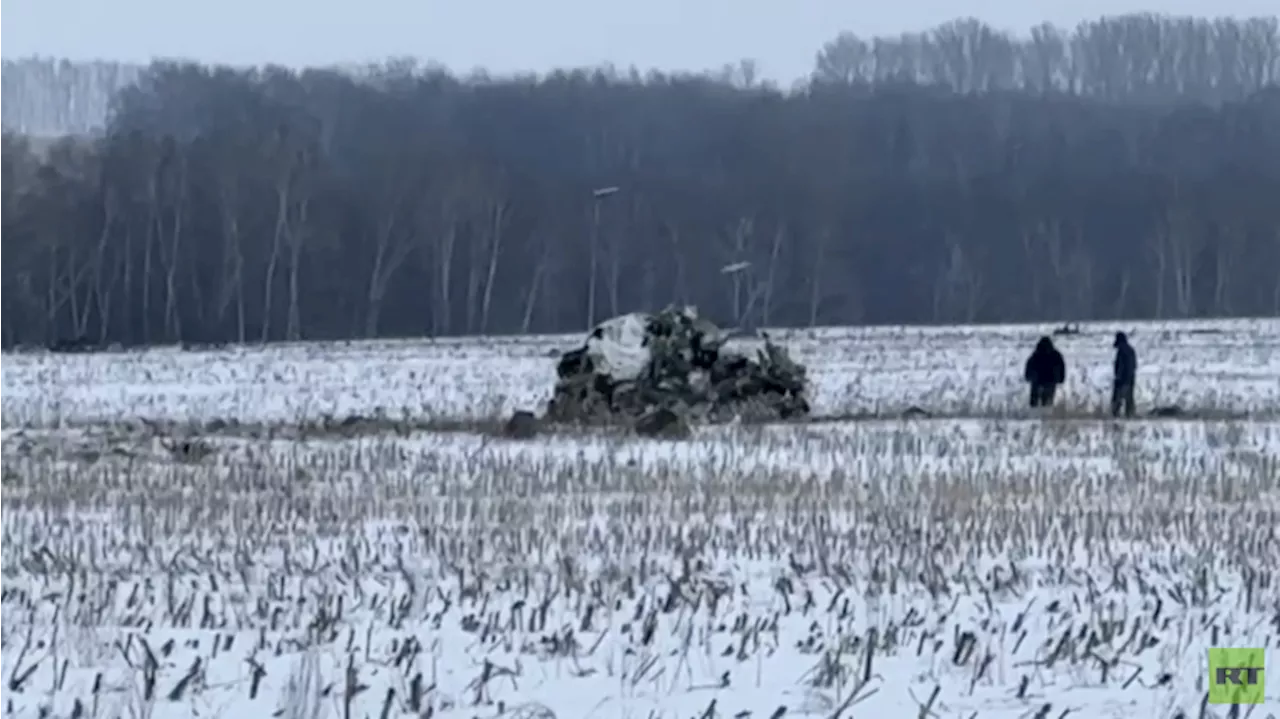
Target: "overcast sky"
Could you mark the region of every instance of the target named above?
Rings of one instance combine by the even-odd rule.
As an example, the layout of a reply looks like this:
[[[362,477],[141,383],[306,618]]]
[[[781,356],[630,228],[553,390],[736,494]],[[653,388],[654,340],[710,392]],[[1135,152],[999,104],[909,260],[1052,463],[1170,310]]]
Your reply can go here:
[[[440,62],[459,72],[482,66],[496,73],[612,63],[621,67],[697,70],[716,68],[740,58],[755,58],[763,75],[786,83],[807,73],[821,44],[845,29],[867,36],[925,29],[967,13],[999,28],[1024,34],[1033,24],[1047,20],[1067,27],[1104,15],[1146,10],[1176,14],[1276,15],[1280,0],[1151,0],[1144,4],[1128,4],[1123,0],[978,0],[965,4],[944,0],[636,0],[627,3],[585,0],[184,0],[2,0],[0,52],[6,59],[36,54],[82,59],[110,59],[145,62],[156,56],[192,58],[214,63],[307,65],[376,60],[399,54]]]

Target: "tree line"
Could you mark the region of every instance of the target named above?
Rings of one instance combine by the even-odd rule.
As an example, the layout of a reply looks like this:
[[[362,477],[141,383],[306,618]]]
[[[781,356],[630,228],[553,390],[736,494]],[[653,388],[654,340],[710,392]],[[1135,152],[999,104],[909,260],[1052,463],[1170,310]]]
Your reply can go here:
[[[6,347],[80,338],[102,343],[232,342],[579,330],[612,314],[689,303],[728,326],[1038,321],[1280,314],[1280,41],[1275,18],[1216,22],[1142,15],[1107,19],[1053,36],[1044,28],[1017,42],[972,21],[958,21],[923,35],[865,41],[843,34],[819,51],[811,81],[785,91],[760,81],[750,61],[699,76],[570,69],[541,77],[459,77],[405,60],[362,69],[227,68],[180,62],[154,63],[117,89],[103,130],[37,146],[27,134],[6,130],[3,140],[2,338]]]
[[[137,64],[116,62],[77,62],[46,57],[32,57],[15,60],[4,60],[0,88],[2,99],[0,107],[4,130],[40,137],[91,133],[103,129],[114,96],[122,89],[135,83],[146,68]]]
[[[852,82],[913,81],[944,84],[960,93],[999,90],[1058,92],[1114,101],[1161,103],[1179,97],[1215,102],[1237,100],[1280,79],[1280,49],[1276,15],[1239,20],[1133,14],[1081,23],[1073,32],[1042,23],[1021,39],[996,31],[974,19],[956,20],[927,33],[906,34],[896,38],[863,39],[844,32],[825,45],[816,60],[815,81]]]

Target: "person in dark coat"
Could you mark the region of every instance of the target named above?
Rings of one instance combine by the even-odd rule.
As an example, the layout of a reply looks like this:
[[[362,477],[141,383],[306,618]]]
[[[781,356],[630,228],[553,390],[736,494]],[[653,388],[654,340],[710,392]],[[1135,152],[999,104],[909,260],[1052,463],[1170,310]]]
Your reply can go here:
[[[1116,349],[1111,400],[1111,411],[1114,416],[1119,416],[1122,407],[1126,417],[1133,417],[1135,410],[1134,391],[1135,387],[1137,364],[1136,353],[1128,341],[1125,332],[1117,332],[1113,345]]]
[[[1030,385],[1030,404],[1031,408],[1052,406],[1057,386],[1065,382],[1065,362],[1060,352],[1056,349],[1048,335],[1039,340],[1034,351],[1025,364],[1024,378]]]

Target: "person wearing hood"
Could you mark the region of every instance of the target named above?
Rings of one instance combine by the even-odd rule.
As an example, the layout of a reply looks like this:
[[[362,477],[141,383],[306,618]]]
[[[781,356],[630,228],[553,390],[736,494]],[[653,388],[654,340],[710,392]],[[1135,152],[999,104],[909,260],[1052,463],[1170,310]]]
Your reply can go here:
[[[1057,386],[1065,382],[1065,364],[1062,354],[1055,348],[1049,336],[1044,336],[1039,341],[1025,365],[1024,378],[1030,385],[1030,404],[1031,408],[1052,406]]]
[[[1114,362],[1114,368],[1111,401],[1111,411],[1113,416],[1118,417],[1123,408],[1126,417],[1133,417],[1135,410],[1134,390],[1136,381],[1137,360],[1135,351],[1129,343],[1125,332],[1116,332],[1113,345],[1116,350]]]

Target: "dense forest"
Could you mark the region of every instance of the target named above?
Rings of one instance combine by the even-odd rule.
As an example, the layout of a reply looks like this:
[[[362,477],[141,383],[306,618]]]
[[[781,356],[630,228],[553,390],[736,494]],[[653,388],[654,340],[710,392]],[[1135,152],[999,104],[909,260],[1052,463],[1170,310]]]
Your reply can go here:
[[[604,69],[564,71],[541,77],[459,77],[403,59],[358,69],[225,68],[170,61],[143,68],[34,59],[4,65],[2,332],[5,347],[80,338],[97,343],[250,342],[278,340],[579,330],[611,314],[689,302],[727,326],[1038,321],[1280,314],[1280,32],[1276,18],[1213,20],[1136,15],[1101,19],[1069,32],[1046,25],[1019,39],[966,19],[924,33],[868,40],[842,33],[817,52],[813,77],[786,90],[762,83],[749,60],[713,72],[675,76]]]

